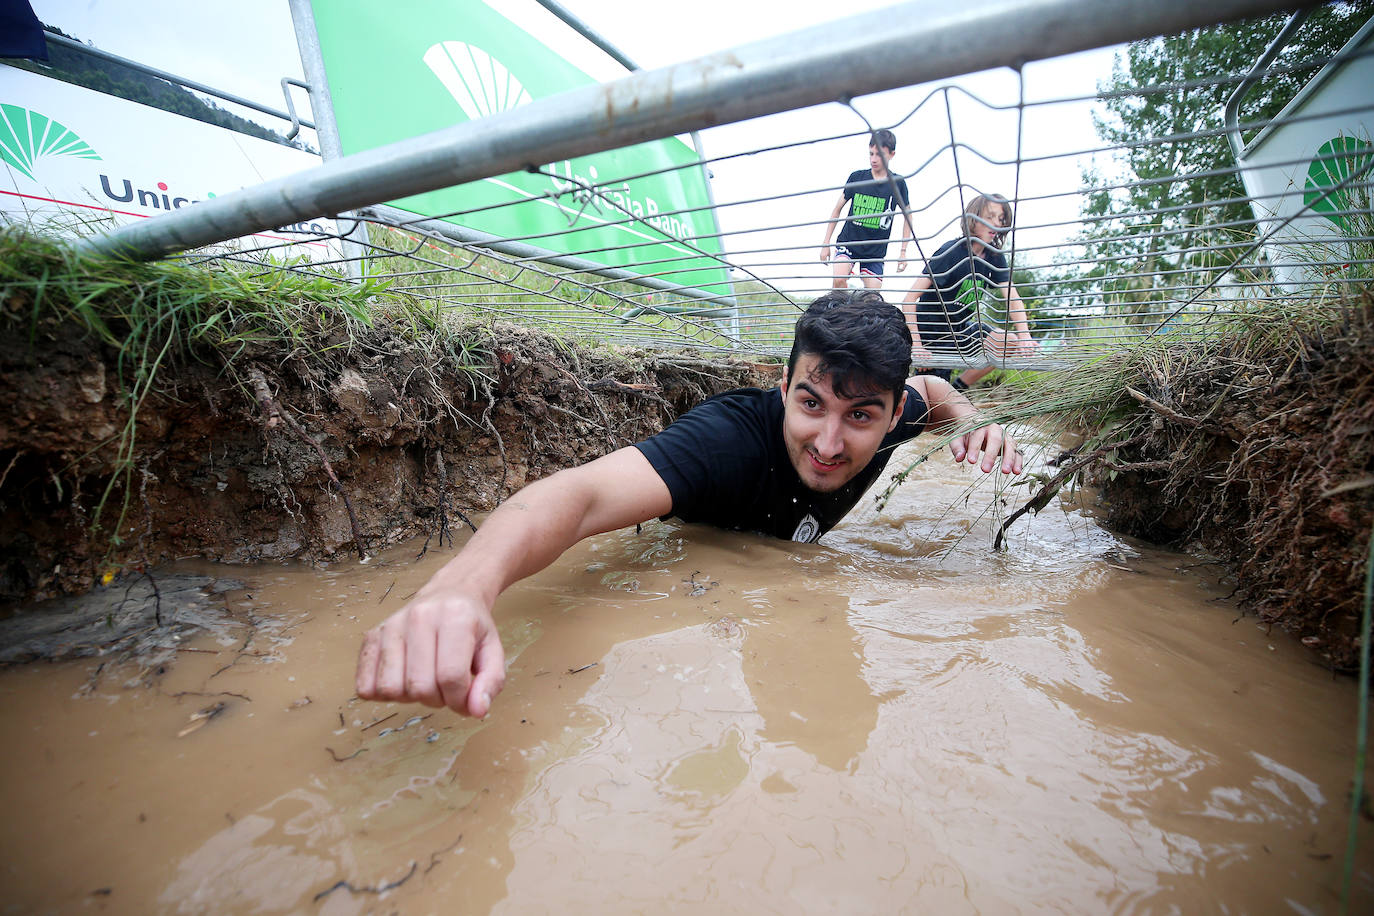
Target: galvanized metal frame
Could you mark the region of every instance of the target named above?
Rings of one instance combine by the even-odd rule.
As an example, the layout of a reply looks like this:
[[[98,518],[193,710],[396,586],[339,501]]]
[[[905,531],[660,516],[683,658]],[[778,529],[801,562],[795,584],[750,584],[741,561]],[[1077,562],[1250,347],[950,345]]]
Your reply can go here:
[[[862,137],[875,126],[849,98],[865,91],[1047,56],[1125,38],[1151,37],[1178,24],[1209,25],[1226,16],[1269,12],[1282,4],[1239,3],[1199,10],[1173,0],[1148,6],[1148,15],[1105,0],[1068,4],[1051,0],[1007,1],[933,18],[921,3],[899,9],[921,25],[911,30],[894,11],[884,11],[880,30],[868,16],[584,90],[326,165],[291,181],[277,182],[198,206],[197,218],[212,217],[215,240],[242,234],[252,222],[287,222],[298,212],[330,213],[335,202],[393,198],[446,185],[454,175],[483,177],[501,173],[533,153],[551,161],[679,132],[695,124],[746,117],[831,98],[849,107],[856,128],[837,137]],[[592,250],[557,256],[540,244],[547,235],[499,239],[374,203],[354,209],[353,236],[371,257],[389,258],[386,277],[424,300],[501,317],[532,320],[563,331],[657,346],[726,347],[776,355],[786,353],[794,310],[829,284],[816,281],[817,262],[797,245],[742,244],[749,229],[717,230],[733,267],[756,262],[758,286],[736,290],[731,309],[682,280],[676,258],[640,259],[636,242],[597,251],[618,252],[634,264],[631,270],[608,269],[589,260]],[[1077,254],[1062,244],[1018,244],[1008,254],[1013,269],[1033,272],[1036,298],[1068,332],[1049,330],[1046,350],[1035,355],[938,354],[932,365],[1043,368],[1073,363],[1181,326],[1226,311],[1230,296],[1275,296],[1256,255],[1264,238],[1194,240],[1194,227],[1158,227],[1149,234],[1157,248],[1143,264],[1137,254]],[[941,238],[975,189],[963,172],[969,156],[1015,170],[1011,198],[1022,217],[1018,232],[1077,224],[1099,226],[1098,242],[1131,240],[1144,220],[1190,215],[1243,199],[1171,204],[1152,213],[1112,212],[1099,217],[1030,223],[1024,205],[1080,193],[1080,189],[1042,189],[1022,199],[1022,169],[1064,157],[1100,154],[1115,156],[1158,145],[1205,141],[1252,127],[1229,117],[1225,126],[1078,150],[1027,153],[1023,141],[1028,110],[1087,102],[1101,95],[1027,101],[1022,80],[1014,103],[995,105],[957,86],[936,86],[894,128],[920,117],[939,117],[950,125],[949,141],[904,175],[912,183],[939,161],[955,167],[955,182],[906,205],[927,221],[915,250]],[[998,158],[970,143],[954,123],[953,98],[1016,117],[1015,147]],[[91,247],[147,254],[186,244],[186,226],[168,227],[165,217],[155,233],[124,231]],[[1139,96],[1245,82],[1256,75],[1222,74],[1185,83],[1140,88],[1113,95]],[[783,152],[834,137],[808,137],[712,160],[699,152],[697,167],[708,169],[737,157]],[[711,204],[713,212],[836,190],[829,185]],[[1107,192],[1228,174],[1224,167],[1211,172],[1105,185]],[[1108,304],[1102,294],[1134,283],[1142,283],[1138,304]],[[1369,269],[1368,260],[1317,255],[1307,266]],[[601,176],[598,185],[578,188],[584,202],[628,176]],[[1082,281],[1069,275],[1096,266],[1096,293],[1086,298]],[[1368,169],[1327,191],[1369,188]],[[978,29],[985,39],[972,49],[952,34]],[[798,75],[834,71],[834,80],[819,88]],[[1207,228],[1219,232],[1248,228],[1248,223],[1211,222]],[[333,263],[340,270],[363,256],[347,252]],[[932,232],[929,215],[947,211],[952,215]],[[583,34],[595,43],[605,41],[582,25]],[[537,0],[557,16],[559,4]],[[1262,73],[1287,69],[1272,62]]]
[[[997,0],[972,6],[909,4],[743,46],[733,51],[542,99],[493,117],[472,121],[327,163],[310,172],[272,181],[92,239],[88,249],[149,259],[319,217],[334,215],[432,190],[717,125],[1004,65],[1029,61],[1289,8],[1284,0],[1217,0],[1203,6],[1187,0]]]
[[[297,117],[287,85],[301,85],[298,81],[283,79],[283,93],[287,106],[287,111],[277,110],[249,99],[171,73],[82,43],[48,30],[44,30],[44,37],[47,42],[59,45],[82,54],[117,64],[126,68],[182,86],[288,122],[292,125],[292,129],[284,138],[288,140],[294,139],[302,126],[315,129],[314,123]]]

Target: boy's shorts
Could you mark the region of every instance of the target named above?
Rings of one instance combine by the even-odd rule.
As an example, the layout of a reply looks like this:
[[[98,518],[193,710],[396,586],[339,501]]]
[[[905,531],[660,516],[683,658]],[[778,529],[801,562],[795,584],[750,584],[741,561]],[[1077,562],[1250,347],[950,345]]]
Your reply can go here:
[[[836,256],[845,258],[854,262],[858,265],[860,273],[867,273],[876,277],[883,276],[884,260],[886,253],[886,244],[874,245],[850,244],[836,245]]]

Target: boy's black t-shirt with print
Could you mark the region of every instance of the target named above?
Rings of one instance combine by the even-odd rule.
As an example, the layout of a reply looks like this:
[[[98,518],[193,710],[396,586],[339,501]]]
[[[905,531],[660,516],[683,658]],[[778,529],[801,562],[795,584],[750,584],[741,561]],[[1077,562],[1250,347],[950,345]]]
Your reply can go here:
[[[895,215],[909,199],[905,180],[901,178],[874,179],[871,168],[852,172],[845,184],[844,197],[851,202],[849,216],[841,229],[837,243],[885,241],[889,239]],[[895,179],[900,199],[894,198],[892,186]]]
[[[904,413],[894,430],[886,435],[874,459],[847,484],[830,494],[815,493],[803,484],[789,458],[783,437],[783,400],[779,389],[743,388],[721,394],[697,406],[660,433],[636,445],[668,486],[674,504],[670,515],[688,522],[701,522],[729,529],[754,531],[789,540],[813,542],[840,521],[884,469],[897,445],[921,434],[927,423],[927,406],[919,394],[908,386]]]
[[[995,301],[1001,301],[1001,296],[989,288],[1003,288],[1011,279],[1004,253],[985,247],[980,257],[972,255],[967,239],[959,238],[944,243],[928,261],[925,274],[932,279],[932,286],[923,292],[917,305],[917,315],[924,338],[927,327],[957,330],[967,324],[972,315],[974,305],[982,295],[990,294]]]

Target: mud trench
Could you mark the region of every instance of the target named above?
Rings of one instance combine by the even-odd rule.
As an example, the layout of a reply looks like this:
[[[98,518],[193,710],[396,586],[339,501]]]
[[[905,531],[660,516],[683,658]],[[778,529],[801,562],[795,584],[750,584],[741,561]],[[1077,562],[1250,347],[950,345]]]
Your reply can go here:
[[[483,723],[417,706],[364,703],[352,697],[352,666],[361,632],[398,608],[468,535],[422,553],[423,536],[380,551],[365,564],[341,550],[330,563],[178,564],[157,573],[199,603],[183,611],[168,595],[167,621],[197,618],[209,626],[175,641],[157,667],[93,656],[0,671],[0,738],[6,745],[0,859],[9,911],[182,913],[657,912],[1273,912],[1278,900],[1299,912],[1337,911],[1356,697],[1298,645],[1239,613],[1217,565],[1117,537],[1066,498],[1011,531],[1006,554],[989,549],[997,521],[976,508],[1013,495],[967,492],[974,476],[939,458],[922,464],[881,515],[863,505],[817,546],[660,522],[592,538],[502,597],[496,614],[509,659],[509,685]],[[1352,913],[1374,907],[1374,830],[1362,823]],[[242,583],[216,594],[212,580]]]
[[[0,341],[0,374],[13,394],[0,415],[0,587],[12,615],[0,623],[0,739],[6,743],[0,861],[7,912],[272,913],[545,912],[580,907],[603,912],[1269,912],[1280,899],[1301,913],[1337,911],[1354,745],[1355,693],[1301,646],[1240,609],[1227,570],[1211,558],[1161,551],[1110,533],[1067,492],[1008,530],[1008,551],[992,551],[993,535],[1027,490],[969,491],[973,478],[939,458],[923,463],[880,514],[866,501],[816,547],[659,521],[590,539],[503,596],[496,612],[509,661],[509,685],[483,723],[422,707],[366,703],[352,696],[352,666],[362,632],[402,606],[501,498],[530,481],[648,435],[708,395],[744,384],[772,385],[777,368],[650,353],[619,356],[559,345],[537,333],[505,328],[459,372],[378,330],[334,338],[312,358],[262,345],[226,361],[186,357],[149,392],[131,426],[128,377],[116,354],[69,328],[41,326],[38,346],[14,336]],[[1352,912],[1374,907],[1374,835],[1362,820]]]

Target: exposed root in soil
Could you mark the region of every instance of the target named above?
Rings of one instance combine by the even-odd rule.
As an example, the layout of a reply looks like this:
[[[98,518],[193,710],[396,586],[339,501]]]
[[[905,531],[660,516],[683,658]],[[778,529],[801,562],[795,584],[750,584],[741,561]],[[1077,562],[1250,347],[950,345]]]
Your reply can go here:
[[[367,558],[355,510],[352,502],[329,461],[328,457],[317,441],[308,435],[288,411],[284,410],[273,395],[260,368],[256,366],[250,366],[249,374],[255,394],[264,412],[266,429],[270,429],[281,419],[298,439],[311,446],[318,456],[331,484],[343,499],[347,512],[353,536],[353,542],[360,561]]]

